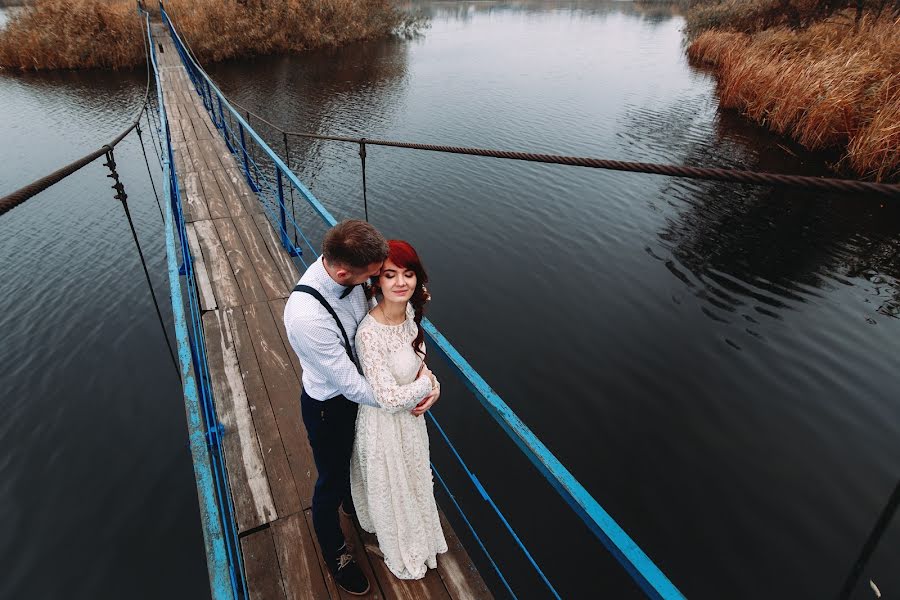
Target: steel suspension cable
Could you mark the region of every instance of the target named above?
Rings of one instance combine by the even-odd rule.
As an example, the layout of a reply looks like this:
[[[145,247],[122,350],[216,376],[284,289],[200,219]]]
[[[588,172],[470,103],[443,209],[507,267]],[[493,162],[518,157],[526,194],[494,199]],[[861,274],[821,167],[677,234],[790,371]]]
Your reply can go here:
[[[616,160],[470,147],[427,144],[356,137],[317,134],[285,130],[233,101],[229,100],[236,108],[244,111],[283,134],[302,138],[341,142],[363,145],[372,145],[524,161],[670,176],[694,179],[761,185],[779,185],[826,192],[873,193],[900,200],[900,184],[879,183],[856,180],[793,175],[725,168],[693,167],[676,165]]]

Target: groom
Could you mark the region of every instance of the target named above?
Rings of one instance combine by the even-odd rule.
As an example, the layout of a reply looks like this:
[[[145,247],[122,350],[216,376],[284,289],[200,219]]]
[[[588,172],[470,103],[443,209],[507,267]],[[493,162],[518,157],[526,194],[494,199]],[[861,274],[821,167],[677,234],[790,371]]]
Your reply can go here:
[[[365,595],[369,589],[369,583],[350,553],[339,524],[338,509],[342,502],[345,510],[352,511],[349,482],[350,464],[358,405],[378,406],[373,390],[360,372],[354,342],[357,326],[369,310],[363,284],[378,274],[388,255],[388,245],[384,237],[367,222],[347,219],[326,232],[322,256],[308,268],[291,294],[284,311],[284,321],[289,340],[302,365],[301,411],[318,473],[312,504],[313,524],[324,558],[338,585],[353,595]],[[430,392],[412,412],[420,416],[437,400],[437,392]]]

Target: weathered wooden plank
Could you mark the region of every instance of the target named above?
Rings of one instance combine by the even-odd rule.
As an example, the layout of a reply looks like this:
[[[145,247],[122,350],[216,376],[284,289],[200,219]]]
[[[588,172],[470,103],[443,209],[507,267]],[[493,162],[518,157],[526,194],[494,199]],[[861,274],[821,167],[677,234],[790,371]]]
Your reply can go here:
[[[195,222],[195,228],[208,269],[210,279],[216,298],[218,307],[223,308],[238,306],[244,304],[243,297],[230,267],[226,253],[221,244],[213,222],[208,220]]]
[[[241,538],[241,550],[249,595],[251,600],[282,600],[286,598],[282,581],[282,574],[272,534],[271,528],[266,528]]]
[[[453,600],[467,600],[471,599],[484,600],[493,600],[493,596],[481,576],[446,517],[443,511],[439,511],[443,532],[448,545],[448,552],[438,557],[438,572],[448,592]]]
[[[268,299],[266,292],[260,281],[253,264],[249,258],[236,228],[231,219],[217,219],[212,221],[218,233],[220,242],[225,251],[233,273],[246,303],[262,302]]]
[[[173,143],[184,143],[185,139],[179,121],[179,117],[175,114],[172,119],[168,122],[169,126],[170,138]]]
[[[184,118],[179,119],[179,124],[182,130],[185,141],[196,140],[198,139],[197,133],[196,135],[192,122],[192,119],[182,117]],[[185,110],[182,105],[178,105],[180,106],[179,110],[183,115]]]
[[[281,244],[280,239],[268,221],[265,214],[254,214],[253,217],[262,236],[265,243],[274,259],[279,272],[287,285],[292,289],[300,279],[299,271]]]
[[[198,99],[196,106],[198,113],[200,117],[199,122],[205,129],[207,135],[206,139],[213,140],[219,139],[218,130],[212,122],[210,114],[203,105],[201,101]]]
[[[370,548],[377,548],[378,544],[376,536],[360,529],[358,532],[359,538],[363,544],[376,577],[386,598],[400,600],[418,600],[422,599],[449,600],[450,596],[443,583],[437,569],[429,569],[424,578],[417,580],[402,580],[395,577],[382,559],[370,551]]]
[[[278,330],[282,338],[283,344],[287,350],[297,378],[300,381],[302,381],[302,367],[296,354],[293,350],[289,340],[287,334],[283,318],[285,307],[287,302],[287,298],[280,298],[269,302],[270,309],[272,313]]]
[[[230,217],[229,209],[222,195],[212,171],[205,169],[199,172],[199,176],[202,187],[211,218],[216,219]]]
[[[263,213],[263,208],[257,195],[252,191],[247,183],[246,178],[240,167],[234,166],[225,169],[225,173],[228,179],[232,184],[247,212],[252,214]]]
[[[189,172],[194,172],[194,166],[190,160],[183,134],[180,141],[173,141],[172,144],[176,169],[177,173],[182,174]]]
[[[191,162],[195,171],[200,172],[206,171],[210,168],[206,163],[199,147],[199,140],[191,139],[186,141],[186,147],[188,151]]]
[[[268,481],[278,515],[282,517],[302,511],[302,505],[293,477],[275,417],[256,358],[250,335],[242,309],[226,309],[232,326],[232,334],[246,393],[265,464]]]
[[[244,309],[248,325],[254,333],[254,345],[261,370],[268,390],[283,389],[295,394],[298,401],[300,394],[300,383],[295,374],[289,356],[294,351],[284,345],[273,315],[267,303],[247,304]]]
[[[307,434],[300,414],[299,395],[285,389],[276,389],[268,392],[271,404],[275,414],[282,440],[302,507],[306,509],[312,507],[312,500],[317,476],[317,472]]]
[[[238,193],[243,196],[250,196],[256,199],[256,194],[252,190],[247,182],[246,176],[242,168],[238,166],[226,168],[226,172],[233,185]],[[250,211],[253,212],[261,212],[261,207],[258,211]]]
[[[200,183],[200,176],[195,172],[191,171],[186,173],[182,179],[184,183],[183,206],[186,220],[196,222],[210,220],[210,215]]]
[[[245,216],[249,214],[240,196],[232,184],[230,179],[224,169],[217,169],[212,172],[231,217],[235,218]]]
[[[220,144],[224,145],[225,144],[218,139],[206,139],[202,140],[198,140],[197,144],[198,148],[202,155],[205,162],[209,169],[214,170],[220,170],[225,168],[225,165],[223,165],[220,156],[218,146]]]
[[[231,325],[224,311],[216,310],[205,313],[202,318],[206,342],[208,361],[217,417],[224,428],[223,442],[226,466],[235,509],[235,520],[240,533],[276,519],[277,517],[247,399],[231,334]]]
[[[287,600],[319,600],[330,597],[318,558],[314,541],[303,512],[299,512],[274,522],[271,527],[282,575]]]
[[[215,137],[214,142],[209,148],[214,151],[220,162],[223,168],[236,167],[237,165],[233,154],[228,149],[221,134],[219,134],[217,128],[217,134]]]
[[[201,311],[213,310],[217,308],[215,296],[211,285],[207,268],[202,252],[202,249],[193,223],[186,223],[186,229],[188,237],[190,250],[193,258],[195,280],[197,282]]]
[[[317,474],[307,436],[300,413],[299,401],[301,388],[300,380],[295,376],[289,357],[294,351],[284,345],[274,317],[266,304],[253,304],[244,307],[246,322],[265,384],[301,502],[304,508],[310,507]]]
[[[284,281],[262,237],[257,228],[255,221],[249,216],[232,218],[248,256],[254,267],[268,299],[285,298],[291,291]]]

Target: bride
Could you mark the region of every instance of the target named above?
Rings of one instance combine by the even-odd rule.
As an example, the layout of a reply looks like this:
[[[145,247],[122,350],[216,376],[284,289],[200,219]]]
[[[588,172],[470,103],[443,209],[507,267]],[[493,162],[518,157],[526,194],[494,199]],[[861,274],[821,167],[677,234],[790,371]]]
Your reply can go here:
[[[400,579],[418,579],[424,577],[428,568],[437,568],[436,555],[448,551],[434,497],[429,455],[429,442],[423,412],[433,401],[427,399],[417,406],[417,402],[431,389],[439,394],[439,383],[425,364],[424,333],[420,325],[425,304],[429,298],[425,285],[427,277],[417,253],[406,241],[390,240],[389,254],[373,287],[383,298],[361,321],[356,334],[356,346],[364,375],[373,387],[380,408],[360,405],[356,425],[356,435],[351,462],[351,493],[361,528],[377,536],[381,554],[392,573]]]

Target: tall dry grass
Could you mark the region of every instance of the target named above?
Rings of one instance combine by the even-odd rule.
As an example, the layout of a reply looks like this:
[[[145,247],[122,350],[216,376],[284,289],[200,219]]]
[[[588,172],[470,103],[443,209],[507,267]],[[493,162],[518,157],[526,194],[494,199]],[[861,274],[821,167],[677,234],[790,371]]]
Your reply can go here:
[[[853,12],[854,19],[865,14],[881,16],[900,16],[900,0],[683,0],[689,3],[685,16],[688,36],[692,38],[707,30],[714,29],[753,33],[779,26],[787,26],[793,29],[802,29],[848,10]]]
[[[416,20],[399,10],[392,0],[169,0],[165,8],[201,62],[217,61],[234,57],[275,53],[293,52],[388,36],[392,32],[416,26]]]
[[[14,14],[0,34],[0,67],[22,70],[92,68],[122,68],[144,63],[141,23],[136,14],[136,3],[124,0],[37,0]]]
[[[900,179],[900,21],[866,15],[854,26],[854,15],[842,13],[839,19],[817,23],[799,31],[782,26],[750,34],[731,31],[710,30],[699,35],[688,48],[689,57],[696,62],[717,68],[720,105],[740,110],[750,118],[774,131],[791,137],[810,150],[837,150],[843,154],[837,168],[846,168],[859,175],[878,180]]]
[[[392,0],[172,0],[165,5],[175,23],[201,61],[207,62],[252,55],[297,51],[387,36],[394,32],[409,32],[422,24],[419,20],[398,9]],[[0,67],[24,70],[90,68],[120,68],[141,65],[144,60],[140,23],[133,0],[36,0],[11,19],[4,30],[0,31]]]

